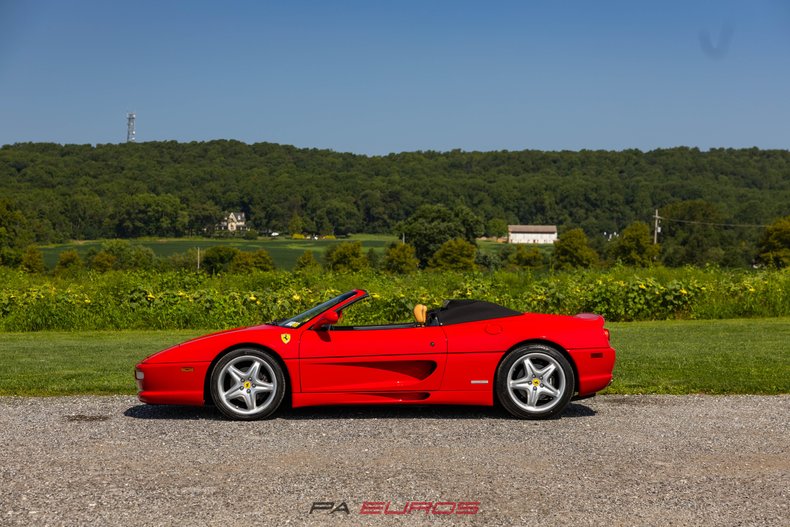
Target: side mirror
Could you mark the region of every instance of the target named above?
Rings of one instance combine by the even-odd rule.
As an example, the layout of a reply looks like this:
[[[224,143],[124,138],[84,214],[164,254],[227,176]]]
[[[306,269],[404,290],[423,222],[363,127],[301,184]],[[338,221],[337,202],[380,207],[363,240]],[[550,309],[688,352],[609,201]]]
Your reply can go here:
[[[333,310],[329,310],[321,315],[313,326],[315,328],[319,328],[324,326],[336,324],[339,320],[339,314]]]

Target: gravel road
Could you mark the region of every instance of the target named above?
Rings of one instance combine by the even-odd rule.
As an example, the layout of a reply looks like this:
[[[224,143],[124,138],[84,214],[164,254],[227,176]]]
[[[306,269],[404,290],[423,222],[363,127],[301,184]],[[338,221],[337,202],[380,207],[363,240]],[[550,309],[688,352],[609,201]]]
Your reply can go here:
[[[270,421],[246,423],[223,420],[213,408],[143,406],[132,397],[0,398],[0,525],[344,525],[790,525],[790,396],[602,396],[572,404],[560,419],[540,422],[511,420],[501,410],[472,408],[340,408],[291,410]],[[359,515],[363,503],[391,501],[390,511],[403,510],[409,501],[446,503],[436,510],[451,511],[450,502],[480,502],[477,515],[435,515],[418,509],[404,515]],[[334,502],[338,512],[309,511],[313,502]]]

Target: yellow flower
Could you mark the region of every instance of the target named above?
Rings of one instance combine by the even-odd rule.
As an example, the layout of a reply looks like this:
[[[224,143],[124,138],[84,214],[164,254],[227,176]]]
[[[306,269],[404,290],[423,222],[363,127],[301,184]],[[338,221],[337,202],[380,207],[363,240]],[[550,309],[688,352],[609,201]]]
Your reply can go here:
[[[91,300],[86,298],[84,301],[85,304],[90,304],[91,302]]]
[[[299,294],[294,294],[292,297],[292,298],[294,301],[298,301],[302,299],[301,298]]]
[[[251,294],[248,299],[250,301],[255,301],[258,299],[253,295]]]
[[[686,295],[689,293],[683,288],[682,289],[681,287],[680,292],[682,295]]]
[[[639,288],[645,290],[647,289],[645,285],[643,284],[639,284]]]

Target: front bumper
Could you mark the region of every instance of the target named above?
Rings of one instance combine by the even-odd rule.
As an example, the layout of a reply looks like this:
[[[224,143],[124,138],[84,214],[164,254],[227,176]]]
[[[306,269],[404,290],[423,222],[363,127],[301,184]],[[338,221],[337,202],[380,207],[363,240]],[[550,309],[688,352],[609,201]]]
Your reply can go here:
[[[153,404],[205,405],[205,395],[204,391],[206,375],[210,363],[157,363],[153,364],[142,362],[135,367],[135,377],[138,398],[141,402]]]

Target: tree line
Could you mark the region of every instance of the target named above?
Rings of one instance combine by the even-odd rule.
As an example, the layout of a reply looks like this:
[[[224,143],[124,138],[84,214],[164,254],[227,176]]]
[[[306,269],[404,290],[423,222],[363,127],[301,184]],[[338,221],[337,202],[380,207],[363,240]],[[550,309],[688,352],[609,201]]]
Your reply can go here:
[[[442,224],[444,212],[424,211],[439,204],[463,225],[451,238],[469,239],[471,235],[502,236],[508,224],[557,224],[561,233],[580,228],[597,254],[604,254],[608,243],[636,221],[648,223],[656,208],[663,216],[660,260],[667,265],[704,264],[739,266],[753,264],[763,227],[790,213],[790,154],[787,150],[674,148],[649,151],[578,151],[415,152],[370,156],[265,143],[247,144],[236,141],[222,140],[192,143],[160,142],[98,145],[18,144],[0,147],[0,249],[76,239],[129,238],[144,236],[174,237],[211,234],[226,211],[244,211],[250,227],[261,234],[269,231],[344,235],[356,232],[405,234],[417,215],[433,229],[456,228]],[[421,240],[410,239],[420,253]]]

